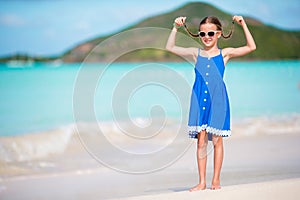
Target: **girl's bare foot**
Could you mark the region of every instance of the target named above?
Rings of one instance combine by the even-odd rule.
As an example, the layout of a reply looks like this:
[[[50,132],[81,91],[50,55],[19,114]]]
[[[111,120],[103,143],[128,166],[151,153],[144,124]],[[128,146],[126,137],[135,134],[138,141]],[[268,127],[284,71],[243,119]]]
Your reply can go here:
[[[206,184],[199,184],[189,190],[191,192],[197,191],[200,190],[205,190],[206,188]]]
[[[216,190],[221,189],[221,186],[219,185],[212,185],[211,188],[211,190]]]
[[[211,190],[216,190],[221,189],[220,182],[221,181],[213,181],[212,183]]]

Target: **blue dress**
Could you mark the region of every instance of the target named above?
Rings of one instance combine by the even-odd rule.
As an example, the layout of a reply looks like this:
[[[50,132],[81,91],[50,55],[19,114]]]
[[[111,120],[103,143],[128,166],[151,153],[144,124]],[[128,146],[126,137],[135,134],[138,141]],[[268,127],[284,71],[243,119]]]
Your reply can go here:
[[[210,141],[213,135],[226,137],[231,135],[230,126],[230,110],[228,96],[225,84],[223,80],[224,73],[225,67],[221,49],[219,55],[210,58],[208,57],[204,57],[200,55],[200,48],[199,50],[197,60],[194,71],[195,71],[195,80],[192,91],[188,124],[189,128],[189,137],[196,139],[199,132],[205,129],[208,134]]]

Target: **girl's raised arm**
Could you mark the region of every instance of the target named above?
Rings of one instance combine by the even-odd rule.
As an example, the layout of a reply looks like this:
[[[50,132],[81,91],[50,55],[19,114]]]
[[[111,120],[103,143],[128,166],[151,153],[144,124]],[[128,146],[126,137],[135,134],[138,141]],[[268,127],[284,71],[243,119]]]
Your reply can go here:
[[[179,17],[175,19],[174,26],[170,34],[166,45],[166,49],[171,52],[180,56],[185,57],[188,59],[193,59],[194,62],[196,62],[197,56],[198,51],[197,48],[192,48],[194,47],[188,48],[180,47],[175,45],[177,31],[178,27],[182,27],[184,24],[186,17]]]
[[[245,21],[244,20],[242,16],[234,16],[233,19],[235,21],[240,25],[242,26],[246,39],[247,44],[244,46],[236,48],[226,48],[222,50],[225,62],[227,62],[230,58],[242,56],[247,54],[255,50],[256,49],[256,45],[251,33],[250,32]]]

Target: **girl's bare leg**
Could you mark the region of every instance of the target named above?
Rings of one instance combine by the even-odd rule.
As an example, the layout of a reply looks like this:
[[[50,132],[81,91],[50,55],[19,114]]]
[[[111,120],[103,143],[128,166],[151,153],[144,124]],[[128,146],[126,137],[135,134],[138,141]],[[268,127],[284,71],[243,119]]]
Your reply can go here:
[[[220,175],[223,159],[223,141],[221,136],[213,136],[214,154],[214,172],[211,189],[216,190],[214,189],[219,189],[221,188],[220,183]]]
[[[199,179],[199,184],[189,190],[190,192],[195,191],[202,190],[206,189],[206,171],[207,153],[207,146],[208,140],[206,131],[205,130],[198,133],[197,156],[198,167]]]

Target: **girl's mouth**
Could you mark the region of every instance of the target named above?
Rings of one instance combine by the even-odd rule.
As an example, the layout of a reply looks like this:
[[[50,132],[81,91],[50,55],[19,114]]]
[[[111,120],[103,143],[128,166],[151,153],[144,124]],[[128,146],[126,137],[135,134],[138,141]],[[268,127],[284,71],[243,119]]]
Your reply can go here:
[[[212,42],[212,39],[210,38],[204,38],[203,41],[204,43],[208,43]]]

